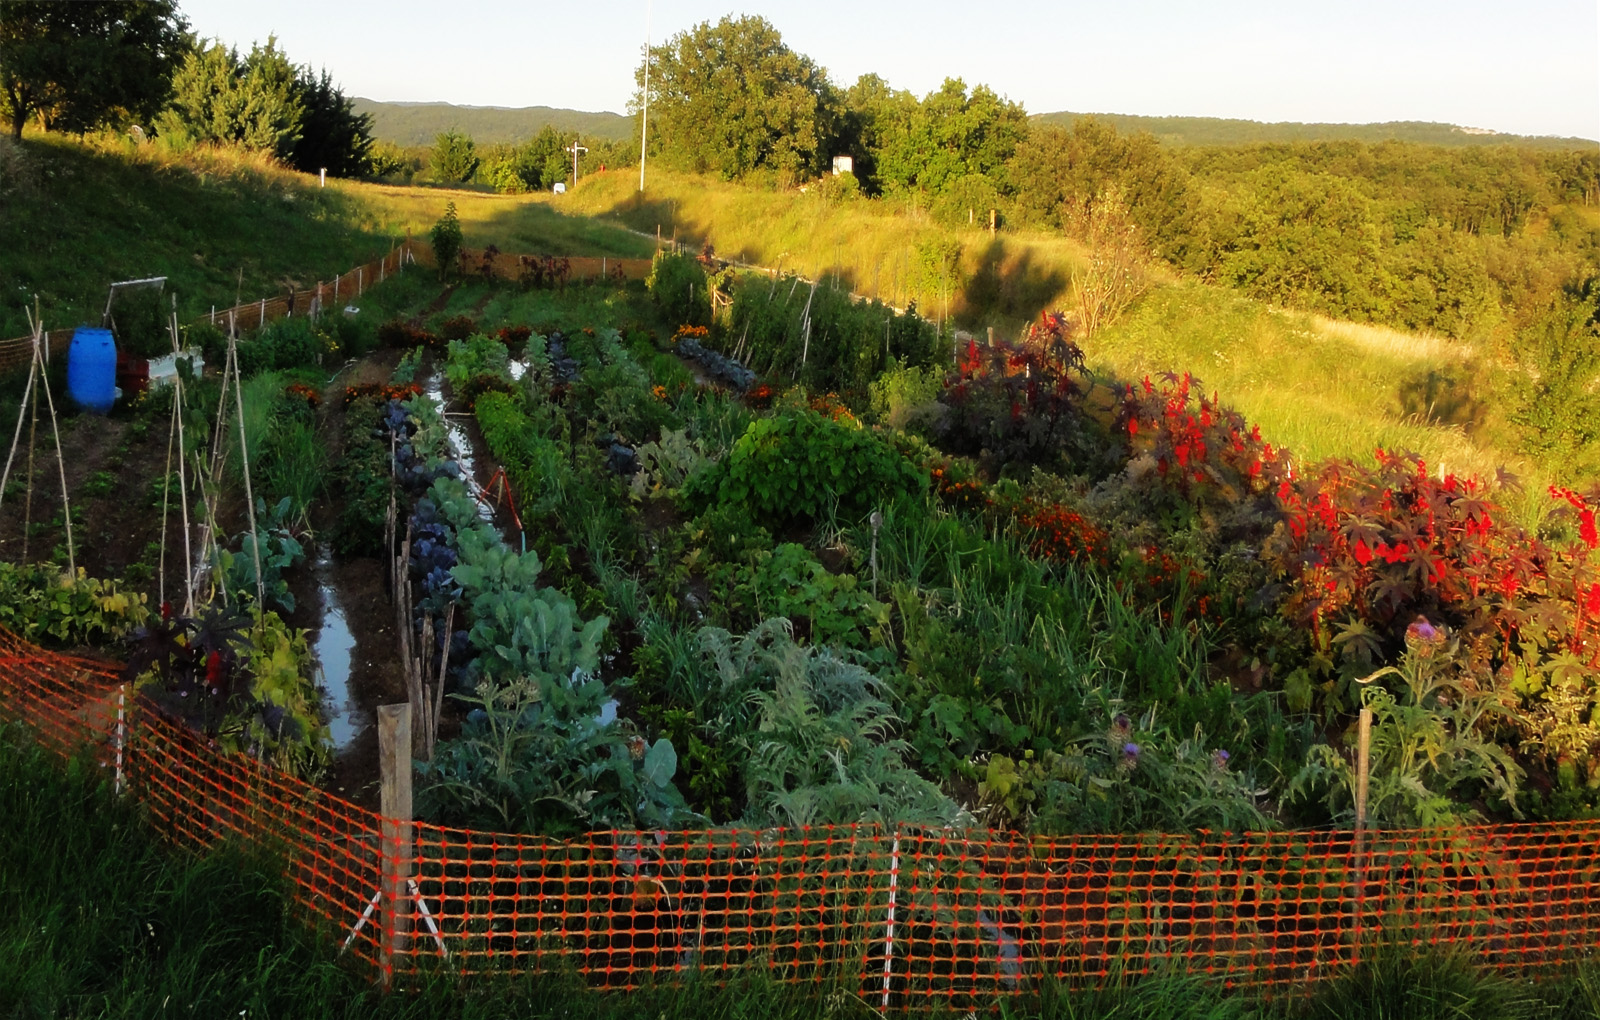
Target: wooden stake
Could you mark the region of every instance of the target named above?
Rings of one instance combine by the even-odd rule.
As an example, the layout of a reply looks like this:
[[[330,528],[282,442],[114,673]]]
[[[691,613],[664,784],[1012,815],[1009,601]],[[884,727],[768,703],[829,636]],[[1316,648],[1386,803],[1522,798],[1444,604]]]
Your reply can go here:
[[[264,583],[259,545],[260,538],[255,512],[242,397],[242,381],[239,374],[236,352],[236,339],[230,338],[228,358],[234,374],[234,387],[240,432],[240,443],[247,509],[247,515],[250,528],[257,590],[257,609],[264,614]]]
[[[1355,794],[1356,823],[1358,831],[1366,828],[1368,801],[1372,712],[1369,707],[1360,708],[1358,728],[1357,769],[1357,782]]]
[[[410,931],[409,880],[411,875],[413,806],[412,801],[411,710],[408,704],[378,706],[377,713],[380,760],[380,812],[382,817],[380,911],[380,979],[385,990],[392,987],[395,959],[407,951]]]
[[[185,568],[185,615],[192,615],[193,609],[192,559],[185,462],[184,456],[185,440],[183,417],[183,380],[180,372],[174,379],[174,404],[177,418],[178,434],[178,463],[184,544]],[[181,351],[176,311],[171,317],[171,328],[176,370],[176,359]]]
[[[1372,715],[1370,708],[1362,707],[1359,714],[1358,730],[1356,803],[1355,862],[1355,918],[1352,955],[1355,963],[1360,963],[1361,933],[1366,885],[1366,832],[1370,759],[1370,742]]]

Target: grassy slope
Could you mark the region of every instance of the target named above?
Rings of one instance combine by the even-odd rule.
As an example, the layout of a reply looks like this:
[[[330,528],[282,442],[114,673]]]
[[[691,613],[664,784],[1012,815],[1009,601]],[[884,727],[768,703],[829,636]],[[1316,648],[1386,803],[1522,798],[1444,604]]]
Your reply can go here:
[[[314,180],[235,154],[198,153],[181,162],[167,161],[154,152],[98,152],[75,143],[46,137],[28,139],[23,145],[24,170],[1,186],[0,206],[0,279],[6,282],[0,305],[0,337],[26,333],[23,305],[37,292],[47,327],[98,321],[110,281],[164,275],[183,312],[195,316],[212,304],[230,306],[237,291],[247,298],[280,293],[287,282],[314,284],[388,249],[396,232],[369,209],[336,190],[317,190]]]
[[[1082,247],[1058,235],[1005,233],[992,240],[986,229],[954,231],[936,223],[923,212],[885,201],[828,201],[816,192],[762,190],[689,175],[649,170],[647,193],[641,198],[634,174],[610,173],[589,178],[570,196],[540,196],[540,201],[566,202],[571,209],[615,220],[635,230],[697,243],[709,239],[720,255],[816,277],[836,275],[854,290],[901,306],[913,299],[929,317],[955,316],[957,320],[1012,329],[1032,318],[1040,309],[1065,302],[1071,274],[1083,261]],[[982,282],[950,289],[921,266],[917,248],[942,239],[961,243],[961,278]]]
[[[233,303],[236,292],[247,300],[326,280],[381,253],[407,234],[425,234],[451,200],[457,202],[469,246],[496,243],[503,251],[647,256],[653,246],[615,227],[572,217],[528,199],[473,192],[398,188],[334,181],[320,189],[315,178],[287,171],[258,159],[202,150],[180,157],[165,156],[155,147],[98,149],[55,137],[32,136],[17,151],[1,140],[0,144],[0,339],[27,333],[24,308],[36,293],[48,328],[98,321],[110,281],[165,275],[185,318]]]
[[[1451,418],[1447,404],[1467,400],[1466,386],[1433,388],[1434,416],[1426,414],[1428,377],[1458,372],[1474,350],[1451,341],[1270,308],[1225,289],[1166,278],[1125,319],[1088,341],[1087,352],[1095,370],[1124,381],[1163,371],[1191,372],[1262,427],[1268,438],[1308,459],[1338,456],[1367,459],[1377,446],[1416,451],[1433,464],[1490,475],[1503,464],[1529,480],[1530,512],[1541,506],[1544,480],[1559,473],[1510,452],[1507,429],[1492,407],[1473,406]],[[992,244],[1002,257],[990,284],[966,286],[951,301],[957,321],[970,329],[1011,333],[1046,308],[1068,306],[1072,276],[1083,263],[1083,250],[1069,239],[1034,233],[1004,233],[993,243],[985,231],[954,231],[883,202],[826,203],[814,196],[766,191],[668,173],[651,173],[648,198],[639,200],[634,179],[593,179],[565,198],[571,207],[642,229],[712,241],[720,253],[816,275],[838,273],[857,291],[900,304],[914,296],[926,312],[942,311],[941,296],[925,284],[913,285],[916,245],[941,237],[963,242],[962,276],[979,274]],[[913,271],[897,275],[903,260]]]
[[[476,248],[492,244],[507,253],[524,253],[632,257],[649,257],[654,249],[653,243],[613,224],[574,214],[559,201],[560,196],[532,195],[504,195],[484,191],[371,184],[355,182],[330,182],[330,190],[335,189],[394,226],[401,233],[423,238],[443,214],[448,203],[455,202],[466,246]]]

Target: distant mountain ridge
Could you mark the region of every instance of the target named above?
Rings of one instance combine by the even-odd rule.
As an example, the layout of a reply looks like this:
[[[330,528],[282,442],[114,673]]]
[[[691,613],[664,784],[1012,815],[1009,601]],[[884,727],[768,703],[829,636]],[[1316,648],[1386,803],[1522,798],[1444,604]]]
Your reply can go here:
[[[1110,122],[1122,133],[1149,132],[1164,144],[1178,146],[1332,141],[1351,140],[1373,143],[1391,140],[1433,145],[1468,146],[1507,144],[1555,149],[1594,148],[1600,141],[1571,137],[1517,135],[1434,122],[1400,121],[1364,124],[1271,122],[1209,117],[1155,116],[1060,111],[1031,115],[1034,123],[1067,125],[1088,115]],[[536,135],[546,126],[608,140],[623,140],[635,136],[638,122],[632,117],[606,111],[590,112],[542,106],[521,107],[473,106],[434,102],[382,102],[356,97],[355,110],[372,115],[374,137],[405,147],[431,145],[438,133],[455,128],[482,144],[523,141]]]
[[[1089,115],[1108,122],[1124,133],[1149,132],[1162,143],[1175,146],[1238,145],[1265,143],[1341,141],[1381,142],[1390,140],[1442,146],[1474,146],[1508,144],[1551,149],[1595,148],[1600,142],[1577,137],[1527,136],[1434,122],[1398,121],[1366,124],[1269,122],[1224,118],[1171,116],[1165,117],[1098,113],[1092,114],[1061,111],[1033,115],[1030,119],[1037,123],[1069,126],[1078,119]]]
[[[610,112],[589,112],[539,106],[515,108],[458,105],[439,102],[380,102],[358,97],[353,100],[355,111],[372,115],[374,137],[403,147],[432,145],[438,133],[453,129],[465,134],[481,145],[523,141],[536,136],[547,124],[559,131],[576,131],[583,135],[610,140],[620,140],[632,137],[638,128],[633,118]]]

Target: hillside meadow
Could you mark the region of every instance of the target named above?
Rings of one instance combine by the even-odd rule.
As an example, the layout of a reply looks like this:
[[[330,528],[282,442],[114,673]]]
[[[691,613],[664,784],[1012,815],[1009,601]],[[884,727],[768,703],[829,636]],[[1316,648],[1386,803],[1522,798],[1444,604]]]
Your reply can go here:
[[[1,220],[22,243],[0,250],[0,271],[17,293],[0,308],[0,334],[25,333],[23,307],[36,293],[47,324],[97,320],[109,281],[166,274],[183,316],[202,315],[210,306],[314,284],[408,237],[422,237],[454,202],[468,245],[510,252],[646,257],[657,235],[697,249],[709,243],[719,256],[832,284],[900,308],[910,304],[942,326],[1014,337],[1044,309],[1069,308],[1090,253],[1078,241],[1045,232],[946,227],[913,205],[854,199],[825,180],[804,192],[754,187],[651,169],[643,196],[632,169],[589,174],[570,195],[502,195],[486,191],[330,181],[327,187],[261,159],[206,148],[175,156],[155,146],[88,145],[32,137],[3,160]],[[1091,367],[1108,380],[1126,382],[1153,373],[1189,371],[1301,458],[1369,457],[1376,446],[1414,450],[1431,463],[1491,476],[1501,466],[1522,477],[1536,497],[1550,480],[1581,481],[1584,463],[1538,464],[1516,453],[1514,435],[1495,399],[1511,376],[1468,343],[1284,310],[1153,268],[1149,293],[1126,315],[1084,343]],[[1529,497],[1526,512],[1537,513],[1545,501]]]

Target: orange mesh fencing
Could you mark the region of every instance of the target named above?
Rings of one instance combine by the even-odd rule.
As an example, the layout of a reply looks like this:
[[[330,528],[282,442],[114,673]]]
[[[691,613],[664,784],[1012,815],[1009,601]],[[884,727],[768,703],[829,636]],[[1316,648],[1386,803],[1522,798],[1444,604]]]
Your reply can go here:
[[[307,315],[319,311],[335,311],[361,298],[367,288],[381,283],[408,264],[437,266],[430,246],[422,241],[408,240],[384,256],[314,285],[212,311],[192,322],[206,322],[226,331],[231,321],[240,332],[259,329],[263,324],[292,315]],[[636,280],[647,278],[653,261],[649,259],[622,259],[606,257],[574,257],[499,253],[486,262],[484,249],[469,249],[462,252],[464,272],[524,283],[551,282],[571,283]],[[26,365],[31,358],[32,336],[0,339],[0,374]],[[69,348],[75,329],[58,329],[45,332],[47,357],[59,357]]]
[[[1600,946],[1600,822],[1493,825],[1444,830],[1046,837],[991,831],[914,831],[855,826],[763,831],[601,832],[566,841],[404,823],[399,825],[244,756],[227,754],[146,702],[129,697],[122,727],[107,702],[117,696],[116,670],[101,663],[43,652],[0,631],[0,716],[24,720],[60,752],[86,741],[119,754],[119,776],[173,841],[202,849],[229,838],[279,852],[301,908],[382,978],[412,970],[426,956],[459,973],[576,970],[598,987],[628,989],[690,973],[727,977],[737,968],[760,967],[785,983],[855,987],[868,1002],[910,1011],[940,1004],[966,1009],[1033,986],[1042,977],[1084,984],[1177,968],[1257,990],[1297,990],[1346,970],[1379,943],[1464,949],[1489,968],[1536,977],[1593,957]]]
[[[458,257],[459,266],[464,275],[477,275],[527,284],[556,282],[579,283],[602,281],[622,282],[628,280],[642,280],[649,276],[653,263],[649,258],[588,257],[506,253],[495,250],[463,248]],[[437,261],[430,244],[414,240],[408,242],[415,264],[436,268]]]

